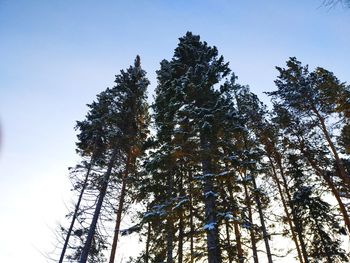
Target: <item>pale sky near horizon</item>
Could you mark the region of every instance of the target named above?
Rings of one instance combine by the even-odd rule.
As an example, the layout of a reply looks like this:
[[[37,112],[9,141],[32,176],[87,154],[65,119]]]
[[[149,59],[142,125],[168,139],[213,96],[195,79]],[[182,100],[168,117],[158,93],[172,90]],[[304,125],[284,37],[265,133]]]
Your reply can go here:
[[[295,56],[312,69],[319,65],[333,72],[340,80],[350,82],[350,10],[337,6],[333,8],[322,7],[322,0],[269,0],[265,1],[251,0],[166,0],[92,1],[0,0],[0,120],[2,131],[0,154],[0,262],[12,263],[23,262],[48,262],[41,253],[49,252],[55,242],[52,231],[67,212],[64,204],[70,201],[70,186],[67,176],[67,167],[76,164],[74,121],[83,119],[87,110],[86,104],[91,102],[100,91],[113,84],[114,75],[131,64],[138,53],[141,57],[142,65],[151,81],[150,96],[156,85],[155,73],[162,58],[171,59],[179,38],[189,31],[199,35],[210,45],[215,45],[238,77],[240,83],[249,85],[260,97],[263,91],[274,90],[273,80],[278,76],[274,66],[283,66],[288,57]]]

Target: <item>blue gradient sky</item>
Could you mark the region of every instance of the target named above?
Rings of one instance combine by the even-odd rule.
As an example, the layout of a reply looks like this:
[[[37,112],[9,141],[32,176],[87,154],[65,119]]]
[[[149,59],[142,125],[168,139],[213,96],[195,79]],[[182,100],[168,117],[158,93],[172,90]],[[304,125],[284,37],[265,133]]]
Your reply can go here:
[[[239,83],[248,84],[257,94],[274,89],[273,81],[277,74],[274,65],[283,66],[288,57],[294,56],[311,67],[322,66],[332,71],[343,81],[350,81],[350,9],[344,9],[339,6],[331,9],[322,6],[322,0],[269,0],[265,1],[251,0],[162,0],[94,1],[0,0],[0,118],[2,129],[2,143],[0,151],[0,224],[3,228],[0,240],[0,262],[47,262],[40,252],[48,252],[52,247],[53,237],[51,232],[55,225],[65,214],[64,202],[70,201],[67,167],[74,165],[76,158],[74,151],[75,133],[74,129],[75,121],[83,118],[87,109],[85,105],[93,100],[96,94],[108,86],[113,85],[114,75],[132,63],[136,54],[141,54],[143,68],[148,72],[152,90],[156,85],[155,72],[159,67],[159,62],[164,58],[170,59],[180,37],[188,31],[198,34],[211,45],[216,45],[239,78]]]

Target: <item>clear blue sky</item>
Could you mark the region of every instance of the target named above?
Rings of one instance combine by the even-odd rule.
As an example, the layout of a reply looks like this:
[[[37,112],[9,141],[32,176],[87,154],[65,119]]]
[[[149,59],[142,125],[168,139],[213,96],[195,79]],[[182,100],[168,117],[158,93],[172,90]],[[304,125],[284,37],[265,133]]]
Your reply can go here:
[[[93,100],[96,94],[108,86],[113,85],[114,75],[132,63],[137,53],[141,56],[143,68],[149,73],[152,90],[156,85],[155,72],[159,67],[159,62],[164,58],[170,59],[180,37],[188,31],[198,34],[211,45],[216,45],[239,78],[240,83],[249,84],[252,90],[260,95],[265,91],[274,89],[273,81],[277,75],[274,65],[282,66],[289,56],[294,56],[311,67],[322,66],[332,71],[343,81],[350,81],[350,10],[339,6],[331,9],[322,6],[322,0],[266,0],[156,0],[94,1],[0,0],[0,118],[2,130],[2,140],[0,153],[0,223],[2,230],[0,241],[0,262],[47,262],[39,251],[48,252],[54,242],[51,231],[65,213],[64,202],[70,201],[67,167],[74,165],[76,158],[74,152],[75,132],[73,128],[76,120],[82,120],[87,110],[85,105]]]

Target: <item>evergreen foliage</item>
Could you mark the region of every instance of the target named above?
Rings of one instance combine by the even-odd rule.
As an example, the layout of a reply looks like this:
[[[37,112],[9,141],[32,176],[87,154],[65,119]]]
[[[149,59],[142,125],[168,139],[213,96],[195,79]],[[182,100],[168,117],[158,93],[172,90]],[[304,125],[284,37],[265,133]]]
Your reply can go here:
[[[67,216],[72,220],[69,228],[61,227],[64,242],[60,263],[65,259],[71,262],[119,262],[117,246],[120,235],[137,235],[145,248],[127,262],[166,263],[278,262],[282,258],[295,258],[299,263],[318,262],[349,262],[349,254],[344,245],[350,236],[350,221],[347,208],[350,185],[350,149],[350,88],[331,72],[321,67],[311,71],[294,57],[288,60],[285,68],[277,67],[276,90],[268,93],[272,98],[273,109],[269,110],[247,86],[237,83],[237,78],[216,48],[209,45],[189,31],[180,39],[171,59],[161,61],[157,76],[157,85],[151,114],[146,103],[146,93],[149,82],[137,56],[134,65],[116,75],[115,86],[100,93],[95,101],[88,105],[89,111],[84,120],[77,122],[78,138],[77,151],[82,161],[70,171],[73,187],[80,197],[74,210]],[[129,228],[122,229],[123,215],[132,215]]]

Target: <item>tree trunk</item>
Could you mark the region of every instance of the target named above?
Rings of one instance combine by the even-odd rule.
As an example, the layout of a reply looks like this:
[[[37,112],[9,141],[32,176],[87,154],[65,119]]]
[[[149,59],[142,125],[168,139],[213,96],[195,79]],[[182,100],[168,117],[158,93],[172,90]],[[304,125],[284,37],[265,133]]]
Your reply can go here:
[[[189,174],[189,190],[190,212],[189,210],[190,216],[190,263],[194,263],[194,223],[193,216],[194,218],[193,209],[193,189],[192,185],[193,181],[192,172],[190,169]]]
[[[166,225],[167,231],[166,248],[167,254],[167,258],[166,262],[169,263],[174,263],[173,260],[173,247],[174,237],[173,222],[172,218],[168,218],[167,221]]]
[[[178,229],[179,227],[178,242],[178,263],[182,263],[183,261],[183,251],[184,233],[184,228],[183,209],[184,208],[180,207],[179,218],[179,224]],[[183,175],[181,171],[180,180],[179,191],[181,198],[185,196],[185,194],[183,186]]]
[[[149,254],[150,240],[151,230],[151,226],[150,222],[148,222],[147,235],[146,243],[145,254],[145,263],[148,263],[149,261]]]
[[[260,199],[258,195],[254,194],[255,199],[258,209],[263,236],[264,241],[266,250],[267,258],[269,263],[273,263],[272,256],[269,243],[269,235],[266,228],[264,216]],[[255,179],[255,178],[252,174],[252,179],[254,190],[254,192],[257,191],[257,187]]]
[[[174,224],[173,215],[171,214],[172,210],[168,210],[166,226],[167,238],[166,244],[167,250],[167,263],[174,263],[173,260],[174,240]],[[174,180],[173,170],[172,170],[168,173],[167,180],[167,192],[168,198],[173,198],[173,194]]]
[[[231,253],[232,247],[231,249],[230,233],[229,222],[226,218],[225,220],[225,226],[226,234],[227,250],[229,263],[232,263],[233,262],[232,251]]]
[[[221,263],[222,261],[220,247],[219,243],[218,226],[216,210],[216,194],[214,191],[214,185],[212,175],[213,171],[211,163],[210,150],[209,142],[201,136],[201,148],[203,152],[202,157],[201,164],[202,162],[202,168],[204,184],[203,195],[204,193],[205,217],[206,223],[205,227],[207,236],[208,263]]]
[[[231,244],[230,229],[230,223],[229,221],[225,216],[224,220],[225,224],[226,236],[226,249],[228,256],[229,263],[232,263],[233,261],[233,248]],[[233,205],[233,202],[231,198],[230,197],[230,202],[227,201],[227,198],[225,190],[224,184],[222,181],[220,184],[220,190],[221,198],[223,201],[223,203],[224,209],[229,211],[230,212],[233,210],[231,205]]]
[[[259,197],[256,193],[254,193],[254,198],[258,208],[259,215],[262,231],[263,233],[263,237],[265,245],[268,262],[269,263],[273,263],[271,251],[269,243],[269,236],[266,228],[264,216],[263,214],[261,202]],[[247,137],[244,133],[243,136],[244,148],[246,149],[249,149]],[[255,177],[252,173],[251,176],[253,184],[254,192],[255,192],[256,192],[257,188]],[[244,174],[246,177],[246,172]],[[235,94],[236,96],[238,95],[236,94]],[[238,108],[240,108],[239,105]]]
[[[301,263],[303,263],[303,259],[300,246],[299,245],[296,234],[294,230],[293,222],[287,206],[283,192],[279,181],[275,167],[272,160],[270,156],[268,156],[269,162],[270,162],[273,174],[273,177],[276,183],[281,199],[284,209],[287,219],[292,236],[292,238],[295,244],[297,250],[299,261]]]
[[[110,160],[108,166],[107,170],[104,176],[98,199],[95,210],[86,241],[79,260],[80,263],[86,263],[87,261],[92,242],[95,232],[97,224],[98,219],[100,214],[104,198],[105,197],[112,169],[114,165],[117,152],[117,149],[114,149]]]
[[[314,108],[314,112],[318,118],[321,125],[321,129],[323,133],[334,156],[337,169],[338,176],[342,179],[345,184],[350,188],[350,178],[346,173],[345,168],[342,161],[339,156],[335,146],[333,142],[325,124],[325,120],[324,119],[319,112],[315,109]]]
[[[233,215],[234,219],[233,223],[236,241],[237,253],[238,261],[239,263],[243,263],[245,258],[244,258],[242,246],[241,237],[239,226],[239,224],[237,220],[238,214],[238,210],[235,204],[234,200],[232,184],[231,180],[227,180],[227,186],[229,193],[230,203],[234,206],[232,210]],[[225,168],[228,169],[228,167]]]
[[[240,230],[239,229],[239,225],[236,219],[234,219],[233,225],[234,223],[234,229],[236,240],[237,252],[238,262],[240,263],[244,263],[244,258],[245,260],[243,253],[241,238]],[[237,218],[237,213],[235,213],[232,215],[236,218]]]
[[[250,195],[248,191],[248,187],[247,187],[246,183],[243,183],[245,192],[245,200],[248,211],[248,217],[250,225],[249,229],[251,240],[252,250],[254,263],[259,263],[257,249],[256,243],[256,239],[253,227],[254,223],[253,222],[253,216],[251,204]]]
[[[183,216],[182,212],[180,212],[179,224],[179,228],[178,245],[178,263],[182,263],[183,261],[183,247],[184,233]]]
[[[348,230],[348,235],[350,235],[350,221],[348,213],[346,208],[340,196],[338,191],[335,186],[330,177],[326,176],[324,178],[331,190],[338,203],[339,207],[340,210],[343,216],[344,222]]]
[[[78,200],[76,205],[75,208],[72,220],[69,228],[67,234],[61,254],[59,261],[59,263],[62,263],[64,259],[65,254],[68,244],[70,236],[74,226],[75,220],[76,220],[80,205],[87,183],[90,173],[92,166],[92,157],[88,166],[86,174],[81,191],[80,192]]]
[[[121,221],[123,208],[125,199],[126,192],[127,176],[128,178],[131,162],[131,151],[129,151],[127,158],[125,170],[122,176],[122,186],[119,199],[118,209],[116,215],[116,221],[114,231],[114,235],[112,244],[110,257],[109,262],[110,263],[114,263],[115,259],[116,249],[117,247]]]

